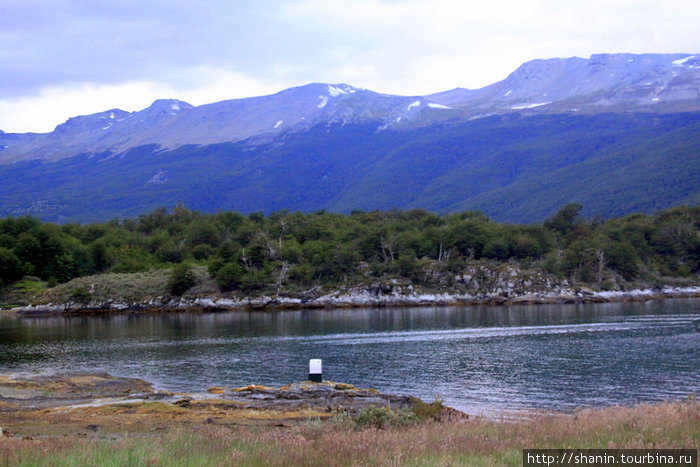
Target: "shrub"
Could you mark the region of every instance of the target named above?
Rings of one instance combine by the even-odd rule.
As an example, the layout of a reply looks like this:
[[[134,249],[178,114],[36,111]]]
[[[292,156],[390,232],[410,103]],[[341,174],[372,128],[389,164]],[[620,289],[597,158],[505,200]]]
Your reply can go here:
[[[416,415],[412,410],[406,409],[394,410],[389,407],[374,406],[370,406],[360,410],[358,414],[355,418],[356,425],[360,427],[372,427],[380,429],[390,427],[398,427],[407,426],[415,423],[419,420]]]
[[[80,286],[75,289],[71,292],[71,300],[77,303],[88,304],[92,299],[92,295],[88,289],[84,286]]]
[[[194,247],[191,252],[192,256],[197,260],[206,260],[215,254],[214,248],[209,245],[205,244],[201,244]]]
[[[427,420],[429,419],[438,420],[445,409],[442,398],[436,396],[433,402],[427,403],[417,398],[412,398],[412,403],[411,410],[419,420]]]
[[[23,271],[21,262],[11,250],[1,247],[0,248],[0,286],[14,282],[21,278]]]
[[[195,285],[197,281],[190,265],[185,263],[181,263],[173,268],[168,281],[168,289],[172,295],[180,296],[186,292],[190,288]]]
[[[215,273],[216,280],[220,288],[224,291],[230,291],[238,288],[241,284],[242,278],[244,274],[243,268],[234,262],[229,262],[218,269]]]

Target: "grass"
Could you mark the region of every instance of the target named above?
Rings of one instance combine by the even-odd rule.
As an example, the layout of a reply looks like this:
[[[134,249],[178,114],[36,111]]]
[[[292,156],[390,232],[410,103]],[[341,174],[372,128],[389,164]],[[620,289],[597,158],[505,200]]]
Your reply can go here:
[[[487,466],[520,465],[523,448],[696,448],[700,437],[700,404],[693,400],[683,402],[577,411],[574,415],[552,415],[516,422],[501,422],[476,418],[461,422],[426,422],[405,426],[380,429],[375,427],[361,428],[339,421],[320,422],[310,418],[308,423],[287,428],[204,425],[177,426],[162,433],[127,433],[113,438],[89,439],[58,437],[38,439],[0,438],[0,465],[32,466],[37,465],[68,466],[88,465],[113,466],[145,465],[162,466],[238,465],[243,466],[279,466],[286,465],[325,466],[398,465],[404,466],[447,465],[480,465]]]
[[[38,278],[28,276],[20,281],[7,287],[3,290],[0,290],[0,310],[12,308],[18,306],[27,305],[44,292],[46,288],[46,284]]]
[[[123,303],[143,303],[155,298],[171,296],[168,284],[171,273],[170,269],[162,269],[145,272],[135,273],[109,273],[77,278],[47,290],[34,301],[38,303],[63,303],[79,301],[101,303],[110,300]],[[193,272],[197,282],[206,283],[209,279],[205,266],[194,266]]]
[[[157,270],[140,273],[111,273],[85,277],[75,279],[47,290],[36,302],[43,303],[66,303],[74,300],[74,294],[80,290],[86,290],[91,296],[91,300],[97,302],[105,301],[110,299],[115,301],[129,303],[138,302],[150,298],[167,295],[167,283],[169,271],[165,270]]]

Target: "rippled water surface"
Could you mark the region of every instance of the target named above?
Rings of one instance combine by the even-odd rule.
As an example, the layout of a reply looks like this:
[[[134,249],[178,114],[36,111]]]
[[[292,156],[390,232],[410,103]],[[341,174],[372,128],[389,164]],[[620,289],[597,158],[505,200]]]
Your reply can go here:
[[[575,407],[646,402],[680,398],[700,391],[700,299],[682,299],[635,303],[486,307],[349,309],[304,311],[201,314],[117,315],[107,317],[17,318],[0,315],[0,373],[99,371],[151,380],[161,389],[196,392],[213,385],[240,386],[253,383],[277,386],[307,378],[309,358],[323,358],[324,378],[395,393],[415,395],[428,400],[440,395],[447,404],[475,414],[534,409],[570,410]]]

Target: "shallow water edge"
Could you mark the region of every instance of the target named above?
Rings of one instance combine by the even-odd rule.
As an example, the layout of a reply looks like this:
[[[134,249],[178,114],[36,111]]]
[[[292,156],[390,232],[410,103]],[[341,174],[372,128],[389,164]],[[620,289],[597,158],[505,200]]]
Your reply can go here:
[[[627,291],[594,291],[590,289],[566,290],[555,292],[537,292],[508,296],[496,294],[484,294],[480,295],[440,293],[432,294],[409,294],[385,293],[360,289],[334,292],[314,299],[306,299],[264,296],[260,297],[228,298],[211,296],[194,298],[159,298],[145,302],[127,303],[110,300],[106,302],[85,304],[72,302],[31,305],[9,309],[7,312],[22,315],[47,315],[64,314],[68,315],[145,312],[150,313],[179,311],[184,312],[219,312],[249,310],[268,310],[272,311],[311,309],[383,307],[415,307],[491,305],[564,304],[621,302],[641,302],[651,300],[675,298],[700,298],[700,287],[694,287],[666,287],[655,289],[638,289]]]

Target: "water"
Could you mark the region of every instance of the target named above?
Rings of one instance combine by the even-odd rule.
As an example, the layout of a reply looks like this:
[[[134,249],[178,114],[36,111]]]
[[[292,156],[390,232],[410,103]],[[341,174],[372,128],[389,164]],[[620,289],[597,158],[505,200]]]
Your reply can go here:
[[[414,395],[429,401],[440,395],[448,405],[473,413],[492,414],[533,409],[568,410],[578,407],[674,400],[700,392],[700,299],[682,299],[635,303],[487,307],[348,309],[274,312],[196,313],[94,317],[26,318],[0,317],[0,373],[104,372],[149,380],[161,389],[198,393],[213,385],[233,387],[252,383],[277,386],[306,379],[309,358],[323,358],[324,378],[378,389],[384,392]]]

